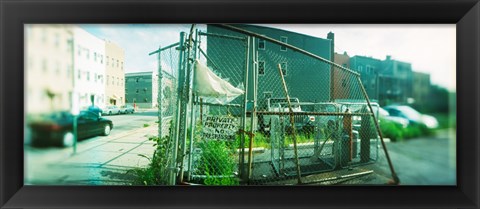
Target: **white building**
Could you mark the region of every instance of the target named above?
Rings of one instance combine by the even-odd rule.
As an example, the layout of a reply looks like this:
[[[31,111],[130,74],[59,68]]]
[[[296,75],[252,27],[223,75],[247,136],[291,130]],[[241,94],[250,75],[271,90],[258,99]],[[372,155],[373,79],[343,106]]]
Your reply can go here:
[[[44,114],[56,111],[66,111],[71,108],[73,83],[72,66],[73,59],[71,46],[72,36],[72,29],[67,25],[31,25],[25,25],[25,93],[25,110],[28,115],[33,115]]]
[[[106,58],[105,62],[106,66],[105,75],[106,73],[105,86],[105,105],[115,105],[120,106],[125,104],[125,75],[124,66],[125,52],[123,48],[116,44],[107,40],[105,41],[106,45],[105,52]]]
[[[98,106],[102,109],[105,105],[105,64],[106,60],[105,53],[105,42],[82,29],[75,26],[74,31],[75,48],[74,49],[75,55],[74,64],[74,109],[78,108],[83,109],[89,106],[94,105]],[[77,104],[75,100],[79,102]]]

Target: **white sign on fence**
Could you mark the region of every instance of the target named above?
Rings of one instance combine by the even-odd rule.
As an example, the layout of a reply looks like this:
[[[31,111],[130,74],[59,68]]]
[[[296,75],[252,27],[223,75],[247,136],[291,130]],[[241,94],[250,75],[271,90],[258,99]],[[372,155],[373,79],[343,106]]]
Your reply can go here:
[[[235,140],[236,133],[238,129],[237,127],[238,125],[237,118],[229,116],[206,116],[204,120],[203,119],[203,124],[202,135],[204,139],[225,140]]]

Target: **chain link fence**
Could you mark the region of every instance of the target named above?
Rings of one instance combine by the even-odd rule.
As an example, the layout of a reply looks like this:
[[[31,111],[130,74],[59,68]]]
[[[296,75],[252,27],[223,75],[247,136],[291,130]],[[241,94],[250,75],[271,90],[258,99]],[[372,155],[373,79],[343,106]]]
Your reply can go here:
[[[267,31],[262,31],[265,35],[229,26],[207,25],[207,31],[191,32],[188,40],[166,50],[162,50],[159,58],[162,68],[172,68],[172,78],[179,78],[170,85],[177,90],[165,97],[159,110],[164,118],[171,113],[178,113],[176,118],[160,119],[159,130],[170,134],[162,134],[168,142],[168,148],[165,155],[176,163],[169,163],[170,177],[175,176],[179,182],[191,182],[207,185],[246,185],[333,184],[363,176],[367,176],[373,172],[363,167],[376,161],[379,157],[381,133],[378,129],[377,119],[379,108],[378,104],[370,102],[358,74],[332,62],[331,42],[324,39],[291,35],[290,40],[283,36],[271,38]],[[244,94],[226,102],[220,102],[216,99],[195,95],[193,90],[194,68],[197,63],[201,63],[208,67],[216,75],[233,86],[244,91]],[[349,183],[362,184],[361,179]],[[186,72],[183,80],[181,71]],[[164,129],[170,126],[170,132]],[[162,83],[166,83],[165,76]],[[183,84],[185,88],[178,88]],[[394,179],[395,174],[391,166]]]
[[[241,147],[244,142],[238,130],[245,130],[246,122],[244,113],[245,99],[242,95],[230,101],[228,104],[218,104],[218,100],[201,97],[196,99],[194,110],[197,117],[193,117],[195,126],[192,125],[193,130],[192,161],[192,165],[189,174],[190,180],[196,183],[208,185],[239,185],[243,158]],[[232,85],[237,88],[245,91],[245,80],[247,65],[246,59],[248,47],[247,38],[240,36],[229,36],[225,34],[220,34],[204,32],[198,32],[198,54],[197,59],[202,62],[218,76]]]

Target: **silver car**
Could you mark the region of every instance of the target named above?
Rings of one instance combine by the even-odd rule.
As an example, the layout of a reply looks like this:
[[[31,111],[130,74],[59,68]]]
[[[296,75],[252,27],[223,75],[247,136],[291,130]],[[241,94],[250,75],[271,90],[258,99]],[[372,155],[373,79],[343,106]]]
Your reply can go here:
[[[124,105],[120,107],[120,113],[124,114],[133,113],[135,112],[135,110],[133,106],[129,105]]]
[[[107,107],[103,109],[103,115],[107,115],[120,114],[120,108],[117,107],[119,106],[113,105],[109,106],[107,106]]]

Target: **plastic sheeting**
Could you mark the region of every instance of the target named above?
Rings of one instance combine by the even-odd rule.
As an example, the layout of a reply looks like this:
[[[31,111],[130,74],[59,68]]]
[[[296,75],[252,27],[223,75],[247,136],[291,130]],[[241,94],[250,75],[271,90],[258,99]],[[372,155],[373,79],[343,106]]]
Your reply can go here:
[[[193,90],[196,95],[203,98],[205,102],[209,103],[220,104],[228,104],[237,97],[245,93],[243,90],[235,87],[228,82],[222,79],[210,70],[207,66],[203,64],[198,60],[195,61],[194,69]]]

